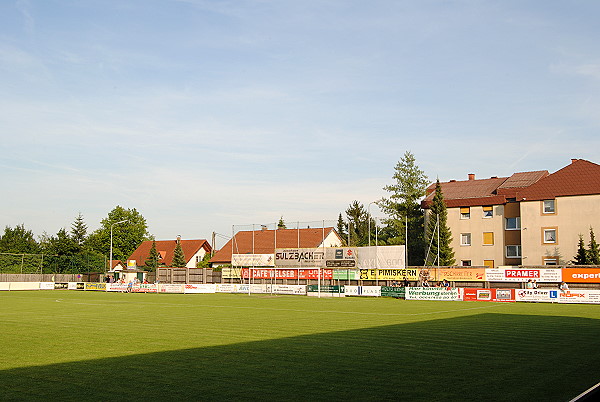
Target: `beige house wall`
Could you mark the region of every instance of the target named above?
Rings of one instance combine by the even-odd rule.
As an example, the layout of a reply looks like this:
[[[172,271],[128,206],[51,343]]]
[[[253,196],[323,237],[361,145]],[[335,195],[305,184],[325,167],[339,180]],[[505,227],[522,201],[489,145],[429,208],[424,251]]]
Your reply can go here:
[[[452,234],[452,239],[451,246],[455,254],[456,265],[461,265],[461,261],[466,260],[470,260],[473,266],[477,266],[484,265],[484,261],[489,260],[494,261],[494,266],[504,265],[504,205],[497,205],[492,207],[494,216],[486,218],[482,206],[476,206],[470,207],[470,219],[461,219],[460,208],[448,208],[448,217],[447,222]],[[483,237],[486,232],[493,232],[494,245],[483,245]],[[461,233],[471,233],[471,246],[461,245]]]
[[[587,248],[589,241],[590,226],[593,227],[596,238],[600,242],[600,195],[587,195],[581,196],[558,197],[555,201],[555,214],[543,214],[543,201],[521,201],[522,265],[543,265],[545,257],[560,256],[559,264],[565,264],[573,259],[576,255],[579,235],[582,234]],[[544,244],[543,228],[557,228],[556,244]]]

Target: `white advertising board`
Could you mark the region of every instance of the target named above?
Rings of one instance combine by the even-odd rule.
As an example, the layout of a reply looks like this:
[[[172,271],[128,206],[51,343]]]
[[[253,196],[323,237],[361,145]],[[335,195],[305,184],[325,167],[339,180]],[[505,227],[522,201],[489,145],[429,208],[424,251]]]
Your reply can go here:
[[[216,284],[216,292],[219,293],[248,293],[248,284]]]
[[[600,304],[600,290],[571,290],[563,292],[558,291],[558,299],[559,303],[579,303]]]
[[[274,254],[232,254],[232,265],[236,267],[271,267],[275,266],[274,259]]]
[[[185,284],[184,287],[184,293],[188,294],[189,293],[216,293],[216,285],[214,284]]]
[[[54,284],[54,282],[40,282],[39,287],[40,290],[53,290],[55,289]]]
[[[10,289],[10,283],[8,282],[0,282],[0,291],[9,291]]]
[[[11,290],[39,290],[40,288],[40,282],[8,282],[10,283],[9,288]]]
[[[126,292],[127,290],[127,286],[129,286],[125,283],[109,283],[107,284],[106,285],[106,291],[109,292]]]
[[[288,249],[275,249],[275,266],[278,267],[292,268],[313,267],[323,267],[325,259],[325,248],[296,248],[292,249],[286,248]]]
[[[373,246],[371,247],[360,247],[357,251],[357,267],[361,269],[396,269],[405,268],[405,246]]]
[[[499,267],[497,268],[488,268],[485,270],[486,274],[486,280],[490,282],[526,282],[531,279],[540,282],[562,282],[562,270],[554,268],[530,268],[508,267]]]
[[[381,286],[353,286],[345,285],[344,290],[345,296],[367,296],[376,297],[381,296]]]
[[[158,293],[184,293],[184,285],[182,284],[158,284]]]
[[[273,293],[278,294],[302,295],[306,295],[306,286],[304,285],[286,285],[283,284],[279,285],[272,285],[272,287]]]
[[[407,287],[405,296],[406,300],[435,300],[454,301],[458,301],[462,300],[462,295],[459,288],[447,288],[425,287]]]
[[[557,289],[519,289],[515,291],[515,298],[517,302],[553,302],[555,303],[559,301],[558,296],[560,291]]]

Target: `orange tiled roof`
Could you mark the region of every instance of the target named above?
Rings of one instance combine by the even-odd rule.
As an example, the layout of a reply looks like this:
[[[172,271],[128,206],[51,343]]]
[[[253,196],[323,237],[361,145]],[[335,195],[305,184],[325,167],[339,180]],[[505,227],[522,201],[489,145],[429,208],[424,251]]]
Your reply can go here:
[[[182,249],[187,262],[202,248],[204,248],[206,252],[210,252],[212,248],[206,239],[196,239],[194,240],[180,240]],[[156,241],[156,248],[160,256],[159,263],[167,266],[171,266],[177,241],[178,240],[162,240],[160,241]],[[153,241],[145,241],[130,255],[129,260],[136,260],[136,263],[139,267],[144,265],[149,256]]]
[[[570,196],[600,194],[600,165],[581,159],[573,159],[571,164],[545,177],[518,193],[519,200],[538,200],[551,199],[562,196]]]
[[[332,227],[326,228],[286,229],[269,230],[243,231],[236,233],[233,240],[230,239],[221,249],[217,251],[210,261],[212,263],[230,263],[232,258],[232,247],[235,254],[269,254],[274,253],[275,248],[312,248],[319,247],[327,236],[333,231],[336,233]]]

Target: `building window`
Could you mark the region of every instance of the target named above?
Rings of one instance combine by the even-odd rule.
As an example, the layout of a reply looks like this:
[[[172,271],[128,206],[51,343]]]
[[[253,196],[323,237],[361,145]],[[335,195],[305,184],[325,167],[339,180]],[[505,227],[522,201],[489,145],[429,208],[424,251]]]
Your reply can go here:
[[[470,246],[471,244],[471,233],[462,233],[461,236],[461,246]]]
[[[544,200],[543,203],[543,213],[546,214],[554,214],[556,211],[555,200]]]
[[[486,266],[488,268],[494,268],[494,260],[484,260],[484,266]]]
[[[492,218],[493,216],[493,207],[491,206],[484,206],[483,209],[483,217],[486,218]]]
[[[557,244],[557,229],[555,228],[543,228],[543,243],[546,244]]]
[[[520,222],[520,217],[514,217],[512,218],[506,218],[505,221],[505,229],[508,230],[519,230],[521,229]]]
[[[558,265],[558,257],[552,257],[550,258],[544,258],[543,263],[544,261],[544,265]]]
[[[461,207],[460,210],[460,219],[470,219],[470,207]]]
[[[483,245],[494,245],[494,233],[492,232],[484,232],[483,235]]]
[[[465,266],[467,267],[471,266],[471,260],[461,260],[461,266]]]
[[[507,245],[506,248],[506,257],[509,258],[521,258],[521,245]]]

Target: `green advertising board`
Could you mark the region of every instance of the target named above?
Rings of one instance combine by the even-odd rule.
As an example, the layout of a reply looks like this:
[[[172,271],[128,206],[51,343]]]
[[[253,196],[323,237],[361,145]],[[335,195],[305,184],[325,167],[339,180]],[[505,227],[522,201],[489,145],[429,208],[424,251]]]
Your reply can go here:
[[[322,285],[320,288],[320,292],[323,293],[339,293],[343,294],[344,292],[344,286],[340,286],[334,285],[336,286],[328,285]],[[315,293],[319,292],[319,286],[317,285],[307,285],[307,292],[311,293]]]
[[[382,286],[381,289],[381,296],[384,297],[405,298],[405,293],[406,289],[403,287],[398,287]]]

